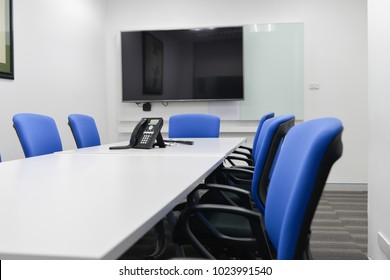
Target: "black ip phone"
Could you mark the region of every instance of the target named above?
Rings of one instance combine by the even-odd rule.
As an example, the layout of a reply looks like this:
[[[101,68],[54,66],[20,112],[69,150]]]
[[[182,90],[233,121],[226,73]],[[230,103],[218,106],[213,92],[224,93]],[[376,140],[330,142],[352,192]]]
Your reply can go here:
[[[144,149],[150,149],[155,146],[159,146],[161,148],[165,148],[165,144],[163,138],[161,134],[161,129],[163,125],[163,118],[142,118],[138,124],[135,127],[132,133],[129,144],[125,146],[118,146],[110,147],[110,149],[127,149],[131,148]]]

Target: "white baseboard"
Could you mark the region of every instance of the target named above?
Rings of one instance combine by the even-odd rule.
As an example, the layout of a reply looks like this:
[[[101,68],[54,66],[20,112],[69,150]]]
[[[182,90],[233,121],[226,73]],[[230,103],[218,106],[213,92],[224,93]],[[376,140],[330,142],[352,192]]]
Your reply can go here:
[[[367,184],[363,183],[357,183],[359,184],[353,183],[327,183],[325,187],[324,191],[367,191],[368,189]]]

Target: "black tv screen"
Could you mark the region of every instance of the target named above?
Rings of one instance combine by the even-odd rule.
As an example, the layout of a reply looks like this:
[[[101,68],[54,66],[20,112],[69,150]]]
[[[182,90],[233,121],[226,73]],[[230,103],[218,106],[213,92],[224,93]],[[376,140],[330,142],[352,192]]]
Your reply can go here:
[[[121,32],[122,64],[122,101],[129,102],[171,101],[222,100],[240,100],[244,99],[243,78],[243,44],[242,27],[224,27],[218,28],[146,31]]]

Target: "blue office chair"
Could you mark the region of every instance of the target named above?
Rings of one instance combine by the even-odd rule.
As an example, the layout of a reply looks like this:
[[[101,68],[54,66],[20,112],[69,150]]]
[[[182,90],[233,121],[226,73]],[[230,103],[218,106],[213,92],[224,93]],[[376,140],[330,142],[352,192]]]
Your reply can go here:
[[[251,186],[251,182],[253,174],[248,174],[241,172],[226,172],[227,167],[239,168],[243,169],[254,170],[254,159],[258,153],[258,139],[263,126],[264,122],[274,117],[274,113],[271,112],[263,115],[259,122],[255,135],[253,142],[252,148],[244,146],[240,146],[230,155],[226,159],[225,163],[218,168],[211,174],[205,179],[206,183],[231,184],[237,186],[241,184],[242,187],[249,190]]]
[[[295,117],[292,115],[285,115],[265,120],[257,141],[257,148],[258,154],[255,161],[256,171],[233,167],[220,169],[219,182],[209,183],[199,185],[187,198],[188,208],[198,203],[205,204],[218,204],[244,207],[252,210],[253,201],[251,200],[250,191],[252,186],[252,192],[264,195],[260,198],[255,195],[252,196],[257,199],[258,205],[256,210],[264,215],[265,199],[272,168],[277,156],[277,153],[284,138],[295,122]],[[174,242],[185,246],[189,241],[182,229],[183,219],[180,217],[175,228],[174,235]],[[207,213],[207,218],[212,226],[215,220],[213,216],[220,217],[220,213]],[[231,218],[229,215],[225,220],[218,218],[218,225],[225,224],[226,226],[231,223]],[[241,227],[234,223],[234,228],[239,230]],[[248,228],[246,235],[252,234]],[[194,227],[202,228],[201,223]],[[244,175],[251,179],[243,179]],[[240,178],[235,179],[236,175]],[[248,244],[250,247],[254,244]],[[194,223],[198,222],[195,219]],[[242,189],[242,191],[236,189]]]
[[[82,148],[94,146],[97,146],[101,144],[98,130],[96,124],[94,120],[91,116],[80,114],[70,114],[68,117],[68,125],[69,125],[75,140],[77,148]]]
[[[172,115],[169,119],[168,138],[218,138],[220,133],[220,119],[218,116],[207,114],[179,114],[177,115]],[[161,221],[156,227],[157,234],[159,237],[160,243],[159,247],[165,247],[165,237],[164,228]],[[185,202],[177,205],[174,209],[174,211],[180,211],[186,206]],[[153,255],[161,255],[162,249],[156,249],[156,253]],[[168,220],[173,220],[171,216]]]
[[[259,210],[263,215],[264,211],[267,192],[272,169],[277,157],[281,144],[290,128],[294,126],[295,118],[293,115],[285,115],[267,119],[264,121],[260,132],[258,138],[255,149],[255,164],[252,171],[235,166],[226,168],[220,168],[219,173],[214,178],[213,185],[206,186],[202,185],[198,188],[204,188],[212,190],[202,196],[201,202],[229,204],[234,205],[241,205],[239,197],[234,193],[221,191],[221,186],[218,186],[219,191],[213,191],[213,187],[215,183],[229,185],[241,188],[259,194],[252,196]]]
[[[341,136],[343,128],[341,122],[334,118],[323,118],[305,122],[295,126],[287,134],[280,150],[270,181],[264,217],[250,209],[224,205],[198,204],[190,208],[183,213],[183,227],[192,245],[204,256],[210,258],[217,257],[212,253],[217,250],[231,253],[222,257],[248,257],[251,253],[266,259],[311,259],[309,243],[311,222],[333,163],[341,157],[342,151],[342,145]],[[196,227],[201,223],[203,228]],[[213,212],[212,219],[208,217]],[[254,172],[259,173],[258,169]]]
[[[206,114],[179,114],[177,115],[172,115],[169,119],[169,126],[168,137],[171,138],[218,138],[220,131],[220,119],[218,116]]]
[[[271,112],[262,116],[257,127],[254,138],[252,146],[252,148],[244,146],[239,146],[238,149],[233,152],[233,153],[234,154],[227,157],[227,161],[233,166],[237,166],[236,161],[241,161],[245,162],[249,166],[253,166],[255,155],[256,155],[257,143],[261,130],[265,121],[269,119],[274,117],[276,115],[272,112]],[[235,154],[240,155],[242,156],[238,156],[234,155]]]
[[[26,158],[36,156],[48,154],[60,151],[62,151],[62,144],[58,130],[54,120],[48,116],[37,114],[27,113],[15,114],[13,120],[13,124],[23,149]]]

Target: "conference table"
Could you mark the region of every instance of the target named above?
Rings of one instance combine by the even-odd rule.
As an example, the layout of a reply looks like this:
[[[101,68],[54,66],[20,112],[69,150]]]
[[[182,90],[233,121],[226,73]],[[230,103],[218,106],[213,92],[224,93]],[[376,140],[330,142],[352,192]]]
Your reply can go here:
[[[194,141],[194,145],[175,144],[167,147],[148,150],[133,149],[125,150],[110,150],[109,146],[124,145],[119,143],[67,151],[31,158],[2,162],[0,166],[0,259],[117,259],[165,216],[217,167],[222,163],[226,156],[246,141],[244,138],[201,138],[197,139],[185,139]]]

